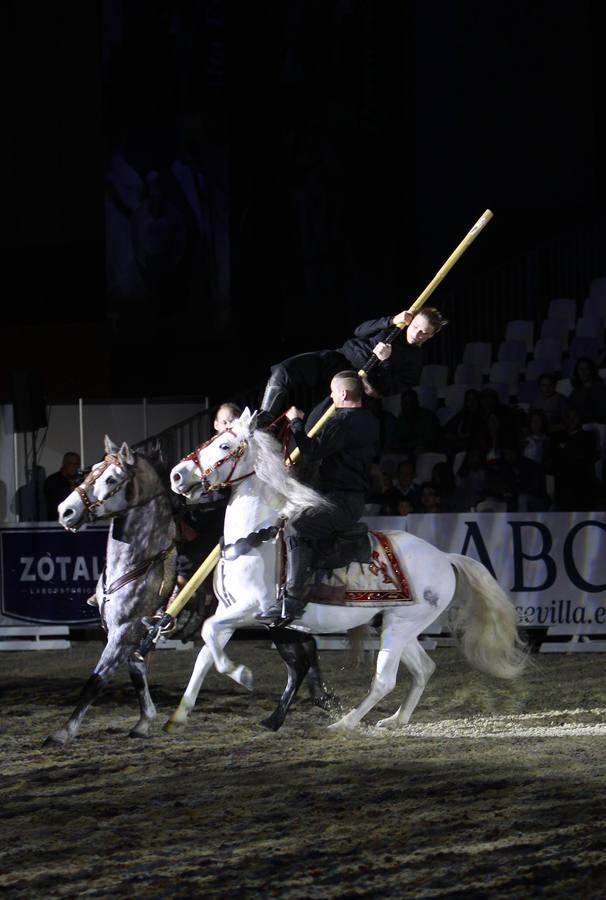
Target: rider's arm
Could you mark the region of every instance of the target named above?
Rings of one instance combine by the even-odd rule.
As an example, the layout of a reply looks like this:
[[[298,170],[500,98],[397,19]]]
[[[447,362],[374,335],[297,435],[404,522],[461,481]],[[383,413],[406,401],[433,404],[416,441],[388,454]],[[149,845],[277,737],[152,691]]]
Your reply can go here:
[[[291,429],[295,442],[301,453],[311,460],[318,460],[337,452],[345,446],[345,431],[338,418],[332,417],[326,423],[317,436],[311,438],[306,435],[303,419],[296,418],[291,421]]]

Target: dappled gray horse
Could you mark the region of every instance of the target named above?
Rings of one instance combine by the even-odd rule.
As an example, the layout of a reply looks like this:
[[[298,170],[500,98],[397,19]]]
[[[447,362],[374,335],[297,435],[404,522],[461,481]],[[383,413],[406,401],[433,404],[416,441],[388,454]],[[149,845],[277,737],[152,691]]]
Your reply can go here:
[[[105,437],[105,459],[94,466],[83,482],[58,507],[59,521],[67,530],[76,531],[86,522],[111,519],[105,567],[97,585],[96,596],[102,624],[107,634],[107,643],[92,674],[84,686],[77,705],[67,722],[48,737],[46,743],[66,745],[75,737],[86,712],[122,662],[126,661],[140,703],[140,719],[130,733],[131,737],[146,737],[157,713],[149,692],[146,663],[137,659],[134,652],[147,630],[141,619],[153,616],[172,592],[175,580],[175,524],[167,480],[160,456],[131,451],[126,443],[119,447]]]

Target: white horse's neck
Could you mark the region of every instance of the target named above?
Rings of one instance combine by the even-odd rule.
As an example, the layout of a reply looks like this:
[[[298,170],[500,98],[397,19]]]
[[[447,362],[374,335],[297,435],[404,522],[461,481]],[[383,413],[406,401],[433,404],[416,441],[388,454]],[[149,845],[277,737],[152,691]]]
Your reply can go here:
[[[232,543],[253,531],[276,524],[280,513],[276,500],[270,488],[253,473],[250,477],[232,486],[231,497],[226,510],[224,528],[224,538],[226,543]]]

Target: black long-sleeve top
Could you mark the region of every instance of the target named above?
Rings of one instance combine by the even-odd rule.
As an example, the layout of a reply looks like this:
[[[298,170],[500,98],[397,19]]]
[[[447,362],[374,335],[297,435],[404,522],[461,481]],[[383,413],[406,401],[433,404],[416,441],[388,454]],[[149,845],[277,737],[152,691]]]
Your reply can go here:
[[[402,335],[397,337],[391,345],[392,351],[390,358],[376,366],[368,376],[368,383],[382,396],[389,396],[401,393],[418,384],[422,366],[422,351],[420,347],[407,343],[405,330]],[[391,315],[380,318],[366,321],[356,328],[353,336],[338,350],[345,355],[356,371],[363,369],[372,355],[373,348],[380,342],[384,340],[393,328]]]
[[[303,420],[295,418],[291,423],[291,428],[294,439],[302,454],[312,460],[321,460],[319,472],[319,489],[326,494],[332,491],[365,492],[369,489],[369,468],[371,463],[376,460],[380,449],[379,427],[375,416],[367,409],[360,407],[338,408],[333,415],[325,424],[317,436],[311,438],[306,435]]]

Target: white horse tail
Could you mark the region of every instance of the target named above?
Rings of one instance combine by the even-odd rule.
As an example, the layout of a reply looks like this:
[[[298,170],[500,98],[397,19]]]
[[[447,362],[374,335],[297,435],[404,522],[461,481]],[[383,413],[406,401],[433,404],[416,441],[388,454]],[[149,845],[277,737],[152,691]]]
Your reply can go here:
[[[364,662],[364,657],[365,653],[364,642],[367,638],[371,636],[371,630],[369,624],[362,624],[351,629],[346,633],[350,643],[350,656],[352,665],[358,669]],[[374,657],[374,651],[371,651],[371,661]]]
[[[457,583],[451,615],[451,628],[467,660],[475,667],[493,676],[503,678],[513,678],[521,674],[528,662],[527,650],[519,635],[515,609],[507,593],[503,590],[484,565],[473,559],[459,554],[446,554],[457,574]]]

